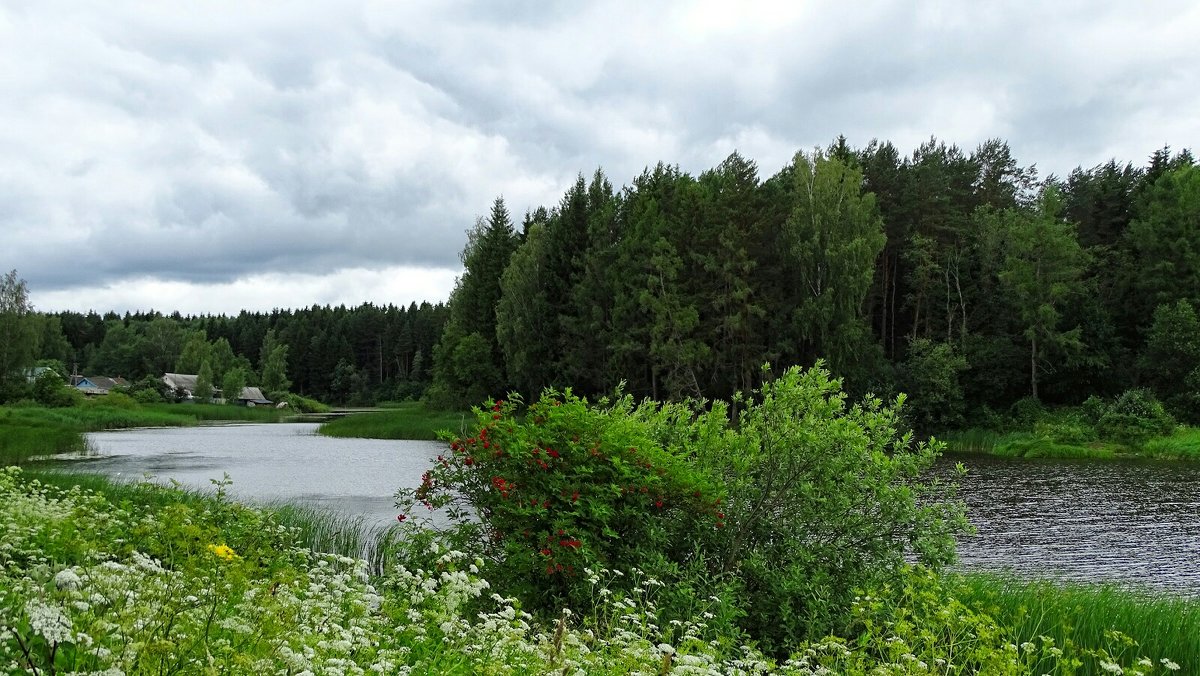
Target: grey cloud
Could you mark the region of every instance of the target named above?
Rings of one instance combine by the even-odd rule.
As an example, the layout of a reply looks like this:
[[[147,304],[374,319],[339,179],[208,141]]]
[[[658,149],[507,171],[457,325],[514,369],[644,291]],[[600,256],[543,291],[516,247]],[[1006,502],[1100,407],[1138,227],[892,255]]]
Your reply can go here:
[[[618,185],[660,159],[700,172],[730,153],[738,139],[781,146],[777,159],[846,134],[855,145],[890,137],[903,149],[933,134],[968,149],[992,135],[1009,139],[1020,161],[1057,171],[1106,160],[1097,154],[1132,147],[1123,160],[1139,161],[1161,143],[1154,131],[1131,128],[1132,120],[1172,108],[1187,116],[1200,102],[1189,44],[1148,44],[1157,32],[1195,33],[1198,14],[1186,4],[1156,6],[1156,18],[1136,7],[1099,12],[1087,3],[1026,7],[891,3],[766,8],[751,4],[718,20],[694,21],[695,3],[557,4],[513,0],[418,7],[332,3],[275,8],[264,5],[112,6],[90,11],[49,2],[10,4],[0,14],[0,124],[0,268],[17,267],[33,286],[64,289],[151,275],[168,281],[223,282],[263,272],[331,273],[345,268],[409,265],[456,269],[465,231],[503,193],[513,213],[555,202],[576,174],[602,165]],[[1171,127],[1191,137],[1166,139],[1178,147],[1196,143],[1200,122],[1182,117]],[[764,176],[779,169],[760,161]]]

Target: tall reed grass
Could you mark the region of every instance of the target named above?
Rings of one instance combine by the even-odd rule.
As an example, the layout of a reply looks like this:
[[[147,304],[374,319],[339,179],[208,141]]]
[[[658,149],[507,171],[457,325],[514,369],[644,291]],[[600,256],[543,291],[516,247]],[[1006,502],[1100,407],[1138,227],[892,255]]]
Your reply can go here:
[[[1200,428],[1187,427],[1178,429],[1170,436],[1152,439],[1145,444],[1144,450],[1146,454],[1156,457],[1175,459],[1181,459],[1200,460]]]
[[[968,605],[987,613],[1001,625],[1012,631],[1018,642],[1031,641],[1040,636],[1051,636],[1060,647],[1068,640],[1082,646],[1114,646],[1109,652],[1147,655],[1159,666],[1159,660],[1166,658],[1180,665],[1180,674],[1200,674],[1200,598],[1186,598],[1153,591],[1109,584],[1097,585],[1074,583],[1023,580],[1000,574],[974,573],[963,575],[959,598]],[[1138,648],[1122,647],[1109,633],[1116,629],[1136,641]]]
[[[462,432],[474,422],[474,416],[469,412],[428,410],[418,402],[406,402],[393,408],[369,412],[352,414],[323,424],[318,431],[325,436],[340,437],[386,439],[429,440],[437,439],[438,431],[447,430],[457,433]]]

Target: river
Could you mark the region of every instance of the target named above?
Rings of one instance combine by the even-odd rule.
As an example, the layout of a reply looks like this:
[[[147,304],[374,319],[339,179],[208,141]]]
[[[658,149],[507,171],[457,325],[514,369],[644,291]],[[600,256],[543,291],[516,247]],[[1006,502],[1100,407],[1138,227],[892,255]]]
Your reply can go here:
[[[1010,570],[1023,576],[1036,575],[1083,581],[1135,582],[1200,597],[1200,464],[1105,461],[1023,460],[953,455],[943,459],[943,470],[960,461],[969,469],[960,491],[979,534],[963,539],[958,550],[965,569]],[[391,524],[396,514],[392,496],[399,487],[415,487],[430,461],[446,448],[438,442],[337,439],[316,435],[316,423],[230,425],[104,432],[88,434],[94,453],[66,459],[79,469],[135,480],[148,473],[162,480],[172,478],[191,487],[211,488],[211,480],[230,474],[232,495],[255,502],[294,501],[365,516],[368,523]]]

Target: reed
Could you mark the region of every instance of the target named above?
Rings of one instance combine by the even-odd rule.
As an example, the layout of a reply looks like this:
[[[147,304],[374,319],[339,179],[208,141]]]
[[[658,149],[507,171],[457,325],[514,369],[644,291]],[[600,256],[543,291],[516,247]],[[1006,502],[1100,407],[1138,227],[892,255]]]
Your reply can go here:
[[[321,434],[332,437],[407,440],[436,440],[440,431],[446,430],[456,433],[461,432],[474,423],[474,417],[470,412],[429,410],[418,402],[406,402],[395,407],[383,410],[352,414],[323,424],[318,430]]]
[[[1152,439],[1145,444],[1144,451],[1147,455],[1160,458],[1200,460],[1200,428],[1186,427],[1177,429],[1171,436]]]
[[[1039,636],[1049,636],[1061,647],[1068,640],[1079,646],[1106,647],[1115,655],[1146,655],[1158,666],[1164,657],[1180,665],[1179,673],[1200,674],[1200,599],[1182,597],[1127,585],[1070,583],[1020,579],[1002,574],[973,573],[962,575],[959,598],[968,605],[988,614],[1012,633],[1018,643],[1035,640]],[[1110,634],[1116,629],[1137,642],[1137,647],[1123,645]]]

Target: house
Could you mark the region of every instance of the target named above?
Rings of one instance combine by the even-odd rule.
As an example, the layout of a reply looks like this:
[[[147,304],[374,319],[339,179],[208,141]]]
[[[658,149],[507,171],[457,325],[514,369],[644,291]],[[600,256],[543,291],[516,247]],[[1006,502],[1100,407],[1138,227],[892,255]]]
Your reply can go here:
[[[198,376],[193,374],[187,374],[165,373],[162,378],[163,382],[174,391],[182,394],[182,399],[189,400],[194,399],[194,392],[197,386]],[[273,402],[266,398],[259,387],[243,387],[237,398],[237,402],[242,405],[249,406],[271,405]],[[221,389],[214,387],[212,395],[214,401],[223,402]]]
[[[89,396],[100,396],[107,395],[113,388],[129,386],[129,382],[119,376],[114,378],[105,376],[93,376],[71,375],[71,385],[85,394]]]
[[[182,394],[182,399],[192,399],[197,385],[198,376],[194,374],[165,373],[161,379],[172,391]]]
[[[181,400],[189,401],[194,399],[194,393],[197,387],[198,379],[198,375],[194,374],[187,374],[165,373],[161,379],[170,389],[178,395]],[[222,393],[220,388],[213,386],[210,396],[212,400],[219,403],[221,401]]]
[[[266,398],[259,387],[244,387],[241,391],[237,399],[239,404],[251,407],[263,405],[271,405],[273,402]]]

